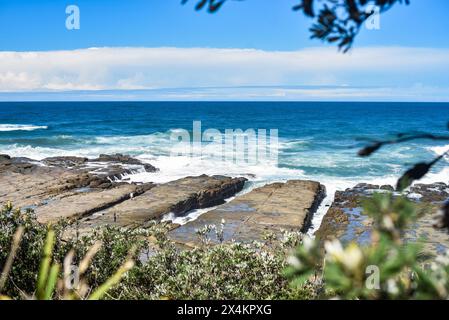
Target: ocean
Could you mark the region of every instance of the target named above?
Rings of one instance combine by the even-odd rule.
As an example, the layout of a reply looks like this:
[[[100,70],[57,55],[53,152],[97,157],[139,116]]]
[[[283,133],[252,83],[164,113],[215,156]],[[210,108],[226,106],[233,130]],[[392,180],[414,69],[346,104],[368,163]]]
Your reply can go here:
[[[245,191],[270,182],[294,179],[307,179],[319,181],[327,187],[328,195],[314,221],[317,226],[326,206],[332,202],[333,191],[350,187],[360,182],[383,184],[393,184],[408,167],[417,161],[427,161],[449,149],[449,143],[420,141],[386,147],[369,158],[358,158],[357,151],[371,139],[384,139],[403,132],[428,132],[436,134],[448,134],[449,103],[405,103],[319,102],[23,102],[2,102],[0,106],[0,154],[41,159],[45,157],[67,155],[95,157],[102,153],[117,153],[130,154],[161,169],[156,173],[137,173],[127,178],[131,181],[142,182],[165,182],[191,175],[216,174],[235,176],[246,176],[250,181]],[[176,130],[183,129],[192,132],[193,121],[201,121],[202,130],[213,128],[223,132],[227,129],[278,129],[278,161],[262,161],[258,163],[238,163],[207,155],[195,156],[180,155],[173,156],[174,141],[170,138]],[[448,182],[449,172],[448,159],[443,159],[422,182]]]

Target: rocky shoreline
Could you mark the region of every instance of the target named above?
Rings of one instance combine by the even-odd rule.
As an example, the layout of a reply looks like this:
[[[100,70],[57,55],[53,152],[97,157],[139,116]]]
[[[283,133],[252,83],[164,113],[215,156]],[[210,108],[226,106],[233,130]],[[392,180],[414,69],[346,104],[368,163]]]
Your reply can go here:
[[[122,181],[128,175],[140,172],[157,172],[157,168],[127,155],[117,154],[112,155],[101,155],[94,159],[78,157],[51,157],[40,161],[20,157],[14,158],[7,155],[0,155],[0,203],[10,202],[23,209],[33,209],[39,222],[52,223],[64,219],[76,226],[77,232],[86,233],[99,226],[112,225],[123,227],[135,227],[144,226],[151,220],[161,220],[169,214],[174,217],[183,216],[196,209],[211,209],[197,218],[181,226],[174,224],[168,236],[174,241],[191,246],[199,244],[195,231],[207,225],[220,225],[224,219],[223,240],[246,242],[263,239],[265,234],[272,233],[279,235],[283,230],[308,232],[312,219],[326,194],[325,187],[317,181],[291,180],[284,183],[272,183],[240,195],[248,179],[242,177],[210,176],[204,175],[184,178],[161,184],[147,183],[130,183]],[[361,211],[361,202],[374,192],[392,191],[393,187],[360,184],[352,188],[336,192],[334,201],[325,215],[316,236],[323,241],[334,238],[347,242],[365,243],[369,241],[370,221]],[[410,241],[424,238],[426,247],[433,252],[449,249],[449,236],[432,228],[431,216],[442,202],[449,198],[449,186],[443,182],[428,185],[416,184],[410,189],[408,197],[429,211],[406,234]],[[225,201],[236,196],[232,201]]]
[[[334,201],[324,217],[320,227],[314,235],[322,242],[333,239],[338,239],[344,243],[355,242],[362,245],[367,244],[371,241],[371,232],[372,220],[362,211],[362,202],[368,197],[375,193],[390,191],[394,190],[392,186],[386,185],[381,186],[368,184],[359,184],[354,187],[341,191],[336,192]],[[434,255],[443,253],[449,249],[449,235],[443,230],[433,228],[435,215],[437,213],[443,202],[449,198],[449,185],[441,182],[430,184],[414,184],[406,194],[409,199],[416,203],[419,214],[418,220],[405,231],[404,238],[406,241],[415,242],[419,241],[423,243],[425,252]]]

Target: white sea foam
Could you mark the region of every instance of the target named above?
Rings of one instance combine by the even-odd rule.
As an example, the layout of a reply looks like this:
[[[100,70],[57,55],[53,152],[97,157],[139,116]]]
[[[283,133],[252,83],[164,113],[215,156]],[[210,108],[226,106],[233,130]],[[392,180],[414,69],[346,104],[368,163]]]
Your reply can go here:
[[[443,169],[437,172],[432,172],[428,173],[425,177],[418,181],[421,183],[430,184],[428,183],[441,182],[448,183],[449,175],[449,167],[444,167]]]
[[[48,129],[48,126],[27,125],[24,124],[0,124],[0,132],[19,131],[30,131],[39,130]]]
[[[189,212],[183,216],[177,216],[171,212],[165,215],[162,219],[162,221],[170,221],[176,224],[183,225],[187,223],[195,220],[203,214],[207,212],[212,211],[220,206],[215,206],[213,207],[193,210]],[[247,193],[251,191],[255,188],[261,186],[260,184],[247,184],[242,191],[241,191],[234,196],[229,198],[225,199],[225,203],[227,203],[242,195]]]
[[[33,147],[28,145],[24,146],[16,144],[11,144],[13,145],[1,146],[0,153],[7,154],[13,157],[25,157],[37,160],[41,160],[46,157],[61,156],[65,155],[68,156],[72,156],[81,155],[80,150],[68,150],[55,148],[45,147]]]
[[[433,152],[437,155],[441,155],[449,151],[449,145],[444,145],[446,146],[440,146],[430,147],[427,149]]]

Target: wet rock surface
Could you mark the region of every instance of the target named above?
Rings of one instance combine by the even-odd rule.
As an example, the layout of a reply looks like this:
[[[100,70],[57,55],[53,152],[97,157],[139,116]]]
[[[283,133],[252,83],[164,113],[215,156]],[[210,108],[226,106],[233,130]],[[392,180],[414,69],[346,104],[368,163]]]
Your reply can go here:
[[[77,190],[69,194],[65,194],[53,198],[44,205],[37,207],[35,211],[38,221],[42,223],[56,222],[61,219],[66,219],[73,222],[81,218],[109,208],[119,204],[135,196],[138,196],[155,186],[150,183],[145,185],[123,184],[109,189],[92,191],[87,189],[85,190]]]
[[[394,189],[390,186],[382,186],[366,184],[360,184],[352,188],[347,189],[344,191],[337,191],[333,203],[326,214],[319,229],[314,235],[323,242],[335,238],[339,239],[344,243],[355,242],[359,244],[366,245],[370,243],[371,239],[371,235],[372,219],[363,213],[362,205],[362,201],[376,192],[392,191]],[[449,236],[446,232],[439,230],[433,228],[434,216],[443,202],[449,197],[449,186],[444,183],[435,183],[433,184],[417,184],[411,187],[407,195],[408,198],[416,203],[419,210],[422,214],[415,223],[407,229],[404,238],[406,241],[415,242],[422,240],[426,253],[435,254],[443,252],[449,249]]]
[[[427,184],[416,184],[410,188],[409,198],[415,197],[415,200],[422,202],[430,202],[428,203],[442,202],[449,198],[449,186],[444,183],[440,182],[439,183]]]
[[[102,162],[79,157],[53,157],[44,159],[40,161],[18,157],[11,157],[7,155],[0,155],[0,203],[11,201],[14,205],[23,209],[29,208],[44,213],[43,221],[54,221],[58,213],[54,212],[49,214],[47,208],[57,210],[61,209],[60,215],[70,217],[93,211],[108,205],[109,200],[112,204],[121,201],[127,194],[136,193],[142,188],[135,184],[126,186],[119,182],[113,181],[127,174],[138,171],[147,171],[145,164],[128,156],[114,155],[109,158],[104,157]],[[81,207],[78,211],[74,209],[75,204]],[[66,209],[67,214],[61,212]],[[150,172],[155,172],[152,168]]]
[[[274,183],[253,190],[211,211],[205,213],[197,219],[171,231],[168,236],[176,242],[191,246],[198,245],[199,241],[195,231],[209,225],[214,225],[219,227],[224,219],[223,240],[228,241],[233,240],[241,242],[249,242],[255,240],[263,240],[264,235],[273,232],[279,234],[281,230],[300,231],[306,231],[310,224],[312,216],[326,193],[324,187],[317,182],[309,181],[293,180],[285,183]],[[216,240],[212,235],[211,240]]]
[[[223,204],[225,200],[243,189],[246,178],[233,178],[222,176],[209,176],[204,175],[196,177],[188,177],[152,187],[141,195],[123,202],[107,210],[101,211],[92,216],[80,220],[77,224],[78,232],[82,233],[93,228],[105,225],[114,225],[122,227],[135,227],[145,225],[146,222],[155,219],[161,219],[165,214],[172,213],[176,215],[183,215],[189,211],[196,209],[205,208],[217,205]]]

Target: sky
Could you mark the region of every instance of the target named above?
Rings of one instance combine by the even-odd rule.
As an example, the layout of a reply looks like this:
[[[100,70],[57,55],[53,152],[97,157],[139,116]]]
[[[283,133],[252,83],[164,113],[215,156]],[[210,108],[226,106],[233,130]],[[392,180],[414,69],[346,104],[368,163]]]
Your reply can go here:
[[[350,53],[343,55],[336,48],[311,39],[308,29],[313,21],[290,9],[299,0],[262,0],[228,1],[217,14],[194,11],[195,0],[182,7],[179,0],[69,0],[0,0],[0,100],[288,100],[449,101],[449,19],[445,18],[449,10],[449,0],[411,0],[411,6],[398,5],[380,17],[380,30],[362,29]],[[76,5],[80,11],[80,30],[66,29],[67,5]]]

